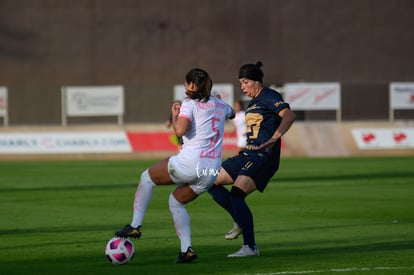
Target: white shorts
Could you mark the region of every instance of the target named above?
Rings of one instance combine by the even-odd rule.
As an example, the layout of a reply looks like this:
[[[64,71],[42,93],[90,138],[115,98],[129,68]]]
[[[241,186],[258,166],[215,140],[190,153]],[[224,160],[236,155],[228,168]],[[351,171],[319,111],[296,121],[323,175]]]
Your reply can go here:
[[[195,193],[199,195],[209,189],[213,185],[216,178],[219,172],[221,165],[221,161],[204,159],[189,159],[184,157],[180,154],[169,157],[168,166],[168,172],[173,182],[179,185],[184,184],[188,184]]]

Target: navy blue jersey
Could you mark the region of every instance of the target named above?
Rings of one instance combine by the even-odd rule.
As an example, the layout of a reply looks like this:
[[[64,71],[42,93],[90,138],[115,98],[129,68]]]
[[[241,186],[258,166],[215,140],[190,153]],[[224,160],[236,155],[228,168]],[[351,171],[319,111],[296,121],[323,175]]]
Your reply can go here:
[[[281,139],[277,141],[270,152],[264,148],[258,151],[258,146],[269,140],[281,123],[281,118],[278,114],[283,108],[290,108],[289,104],[285,103],[279,92],[268,88],[264,88],[257,97],[252,99],[249,104],[246,111],[247,139],[247,146],[245,151],[223,162],[222,166],[232,178],[234,182],[239,175],[244,175],[250,177],[255,183],[257,189],[262,193],[269,181],[279,168],[281,144]]]
[[[280,93],[269,88],[264,88],[259,95],[251,100],[246,110],[246,118],[247,134],[246,132],[247,140],[247,150],[254,150],[259,146],[270,139],[280,124],[281,118],[278,114],[283,108],[290,108],[289,104],[284,101]],[[277,151],[280,152],[280,138],[273,148]],[[272,156],[273,154],[275,150],[272,150]]]

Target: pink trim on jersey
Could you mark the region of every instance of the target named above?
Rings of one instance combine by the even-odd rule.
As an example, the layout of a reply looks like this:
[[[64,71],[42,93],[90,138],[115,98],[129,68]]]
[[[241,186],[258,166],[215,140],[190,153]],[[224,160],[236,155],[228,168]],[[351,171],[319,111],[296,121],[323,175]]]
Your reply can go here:
[[[191,121],[192,121],[192,117],[186,114],[182,113],[181,112],[178,116],[178,117],[182,117],[186,118]]]

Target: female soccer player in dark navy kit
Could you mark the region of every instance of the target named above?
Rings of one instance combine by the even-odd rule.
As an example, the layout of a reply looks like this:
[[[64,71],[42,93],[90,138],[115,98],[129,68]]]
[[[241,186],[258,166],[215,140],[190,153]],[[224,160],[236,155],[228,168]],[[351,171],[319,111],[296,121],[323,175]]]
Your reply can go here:
[[[245,200],[246,196],[257,190],[263,192],[269,181],[274,175],[279,167],[281,147],[281,137],[289,130],[295,119],[295,114],[291,111],[288,103],[284,102],[279,92],[263,86],[263,73],[261,69],[262,64],[259,60],[256,64],[246,64],[240,67],[239,79],[243,93],[252,98],[246,110],[247,140],[246,150],[241,152],[237,155],[226,160],[222,163],[222,167],[213,187],[209,191],[215,201],[231,215],[235,223],[234,228],[225,235],[226,239],[236,239],[241,233],[243,237],[243,244],[240,250],[227,256],[236,257],[259,256],[259,251],[255,243],[253,216]],[[223,185],[233,184],[230,192]]]

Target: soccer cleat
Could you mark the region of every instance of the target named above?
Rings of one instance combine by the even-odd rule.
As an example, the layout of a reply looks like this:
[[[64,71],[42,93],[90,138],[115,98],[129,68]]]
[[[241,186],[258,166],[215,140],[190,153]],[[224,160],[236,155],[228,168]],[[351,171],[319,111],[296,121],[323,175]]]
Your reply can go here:
[[[237,223],[235,223],[233,228],[225,235],[225,238],[228,240],[232,240],[237,239],[240,234],[242,234],[242,229],[243,228],[239,227]]]
[[[136,228],[135,228],[130,225],[126,225],[124,228],[117,231],[115,233],[116,236],[120,237],[129,238],[127,237],[139,239],[141,236],[141,226],[139,226]]]
[[[177,263],[189,263],[197,259],[197,255],[195,251],[190,247],[189,246],[186,252],[179,252],[176,262]]]
[[[259,251],[256,246],[254,249],[252,249],[247,245],[242,245],[241,249],[234,253],[227,255],[227,257],[244,257],[255,256],[259,256]]]

